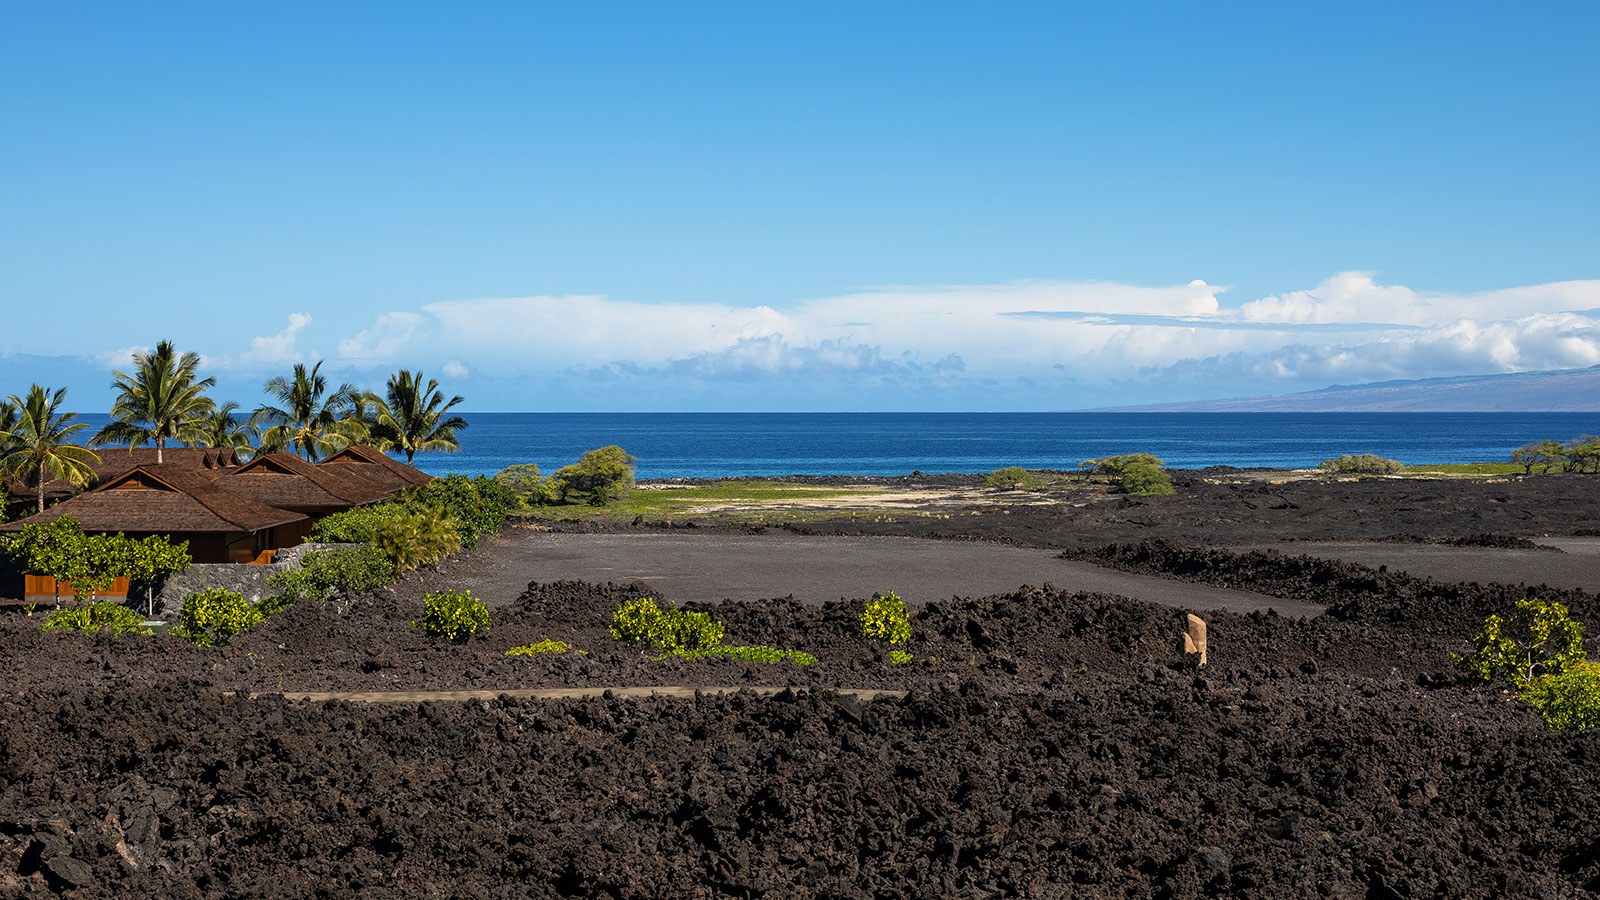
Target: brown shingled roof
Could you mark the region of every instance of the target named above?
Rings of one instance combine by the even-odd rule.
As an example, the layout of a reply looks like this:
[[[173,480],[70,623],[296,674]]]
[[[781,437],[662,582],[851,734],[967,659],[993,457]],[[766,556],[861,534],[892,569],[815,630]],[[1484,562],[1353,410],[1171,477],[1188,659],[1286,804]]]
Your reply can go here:
[[[232,448],[166,447],[160,465],[181,467],[213,478],[241,464]],[[101,460],[92,466],[95,475],[82,487],[93,488],[140,466],[157,465],[157,450],[153,447],[127,448],[121,446],[94,450]],[[46,500],[63,497],[80,490],[80,486],[61,480],[49,480],[45,485]],[[18,484],[8,484],[9,490],[17,499],[33,499],[37,489]]]
[[[287,509],[343,509],[384,499],[393,494],[391,490],[356,473],[337,468],[321,468],[288,453],[276,452],[262,455],[216,479],[219,487],[276,507]]]
[[[368,445],[354,444],[340,450],[321,461],[318,465],[325,468],[343,467],[360,474],[375,482],[387,486],[394,483],[396,489],[405,485],[421,485],[431,481],[432,477]]]
[[[69,499],[26,519],[0,525],[0,531],[15,532],[27,524],[46,523],[71,514],[87,532],[175,533],[252,532],[307,518],[302,514],[275,508],[217,486],[213,479],[179,463],[141,465],[88,492]]]

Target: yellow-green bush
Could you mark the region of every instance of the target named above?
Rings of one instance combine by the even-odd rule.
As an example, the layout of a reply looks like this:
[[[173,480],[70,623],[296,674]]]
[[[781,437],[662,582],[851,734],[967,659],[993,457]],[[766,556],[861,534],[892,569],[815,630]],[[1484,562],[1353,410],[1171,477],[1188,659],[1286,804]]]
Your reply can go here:
[[[1482,629],[1473,638],[1474,652],[1469,655],[1452,655],[1458,667],[1485,684],[1501,676],[1513,689],[1526,691],[1539,676],[1560,675],[1583,662],[1584,652],[1582,647],[1583,625],[1571,619],[1568,610],[1563,604],[1530,598],[1517,603],[1515,613],[1508,619],[1493,614],[1487,618]]]
[[[1469,655],[1452,655],[1458,667],[1475,679],[1487,683],[1499,677],[1519,692],[1520,697],[1531,704],[1551,730],[1580,730],[1600,726],[1600,665],[1586,660],[1582,646],[1583,625],[1571,619],[1564,604],[1530,599],[1518,602],[1516,613],[1508,619],[1492,614],[1473,640],[1475,651]]]
[[[507,656],[523,656],[534,657],[546,653],[564,654],[572,650],[570,643],[552,640],[544,640],[537,643],[515,647],[505,652]],[[585,653],[581,649],[578,653]]]
[[[1584,661],[1560,673],[1538,676],[1521,696],[1532,705],[1551,730],[1583,730],[1600,726],[1600,664]]]
[[[890,650],[889,655],[891,665],[900,665],[906,663],[911,662],[913,658],[913,654],[907,651],[897,650]]]
[[[464,642],[477,632],[491,627],[491,618],[485,605],[469,591],[428,593],[424,598],[425,613],[422,619],[412,622],[413,626],[435,637],[442,637],[455,642]]]
[[[115,635],[130,633],[150,635],[151,631],[143,626],[143,618],[130,608],[111,601],[102,601],[88,606],[60,609],[51,613],[39,627],[41,631],[75,630],[86,632],[97,632],[107,628]]]
[[[233,637],[263,620],[261,612],[246,602],[239,593],[215,588],[207,588],[184,598],[179,624],[172,629],[173,633],[190,640],[195,646],[212,647],[228,645]]]
[[[874,595],[871,599],[865,600],[859,615],[862,639],[872,641],[881,641],[892,645],[904,643],[912,637],[912,631],[904,602],[892,591],[886,596]]]
[[[677,654],[708,649],[719,644],[723,635],[723,626],[707,614],[683,611],[670,604],[666,610],[662,610],[653,598],[640,598],[623,604],[614,612],[609,631],[615,639],[642,646],[660,654]]]
[[[719,656],[758,662],[779,662],[789,659],[802,666],[812,665],[820,661],[814,655],[799,651],[789,651],[763,646],[727,646],[720,645],[708,648],[671,654],[689,658],[698,658]]]

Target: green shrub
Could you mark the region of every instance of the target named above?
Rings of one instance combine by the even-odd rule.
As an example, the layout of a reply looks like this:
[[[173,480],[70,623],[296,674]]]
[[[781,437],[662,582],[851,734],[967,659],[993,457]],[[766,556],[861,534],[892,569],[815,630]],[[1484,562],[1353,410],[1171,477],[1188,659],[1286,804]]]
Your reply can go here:
[[[578,501],[600,506],[621,495],[634,484],[634,457],[628,454],[620,446],[612,445],[587,452],[575,463],[558,470],[553,477],[557,495],[562,503]]]
[[[354,508],[327,516],[317,522],[312,530],[310,538],[313,542],[330,543],[365,543],[371,541],[379,526],[407,514],[405,505],[392,501],[385,502]]]
[[[1113,485],[1130,494],[1141,495],[1171,495],[1175,493],[1170,477],[1164,469],[1164,461],[1150,454],[1136,453],[1113,456],[1084,462],[1084,466],[1093,465],[1096,473],[1107,477]]]
[[[239,593],[215,588],[209,588],[184,597],[179,623],[172,632],[201,647],[224,646],[231,642],[233,637],[262,621],[262,613],[243,599]]]
[[[1115,479],[1115,483],[1127,493],[1135,495],[1174,495],[1176,491],[1167,472],[1152,465],[1136,463],[1125,467]]]
[[[1165,466],[1164,461],[1150,454],[1144,453],[1116,455],[1095,460],[1086,461],[1084,465],[1093,465],[1095,473],[1115,479],[1123,473],[1129,466],[1144,465],[1160,468]]]
[[[337,543],[364,543],[402,527],[399,523],[418,521],[420,517],[444,522],[456,535],[456,546],[474,550],[479,535],[497,533],[509,511],[517,505],[517,498],[505,484],[484,476],[449,475],[433,479],[425,484],[406,488],[394,499],[327,516],[314,526],[311,536],[313,541]]]
[[[461,548],[475,549],[479,535],[497,534],[509,511],[517,505],[517,498],[507,486],[496,480],[482,475],[470,477],[458,474],[434,478],[425,484],[407,488],[396,499],[414,512],[419,508],[440,509],[456,530]]]
[[[779,662],[789,659],[802,666],[815,665],[819,660],[814,655],[799,651],[789,651],[763,646],[719,646],[665,655],[675,655],[687,658],[726,657],[755,662]]]
[[[1538,676],[1521,696],[1533,706],[1551,730],[1584,730],[1600,726],[1600,664],[1585,660],[1560,673]]]
[[[369,592],[390,583],[396,574],[395,564],[382,549],[371,543],[358,546],[317,551],[307,554],[297,569],[281,572],[268,578],[267,585],[278,593],[265,599],[258,607],[264,615],[269,616],[301,600],[324,601],[339,595],[345,596]]]
[[[1039,482],[1025,469],[1018,466],[1010,466],[995,470],[985,477],[985,486],[1001,489],[1011,489],[1028,488],[1036,486]]]
[[[520,646],[506,651],[507,656],[525,656],[534,657],[546,653],[566,654],[572,650],[572,646],[568,642],[549,640],[544,640],[538,643]],[[579,650],[580,654],[586,652]]]
[[[1564,674],[1584,662],[1582,645],[1583,625],[1572,620],[1565,605],[1530,598],[1516,603],[1516,612],[1509,620],[1497,615],[1490,615],[1473,639],[1474,651],[1471,655],[1451,655],[1459,668],[1485,684],[1501,676],[1514,690],[1527,691],[1540,676]]]
[[[463,643],[480,630],[491,628],[492,623],[486,606],[468,591],[430,593],[424,596],[425,613],[423,618],[412,623],[416,627],[435,637],[442,637],[458,643]]]
[[[371,543],[385,554],[396,571],[402,571],[437,562],[460,548],[459,532],[439,508],[423,507],[380,523],[373,533]]]
[[[132,633],[148,635],[153,632],[143,626],[143,618],[133,610],[120,604],[108,601],[103,601],[91,605],[57,610],[51,613],[39,627],[41,631],[73,630],[87,632],[98,632],[108,627],[114,635]]]
[[[507,488],[516,499],[518,507],[525,509],[549,505],[559,500],[559,490],[554,478],[542,476],[539,465],[529,463],[510,466],[495,474],[493,480]]]
[[[1400,462],[1370,454],[1353,455],[1347,454],[1334,459],[1326,459],[1317,466],[1319,470],[1340,474],[1375,475],[1389,475],[1398,473],[1403,467]]]
[[[865,600],[859,615],[862,639],[872,641],[882,641],[891,645],[904,643],[912,637],[912,631],[904,602],[893,591],[886,596],[874,595],[871,599]]]
[[[653,598],[640,598],[623,604],[614,612],[609,631],[615,639],[638,645],[659,654],[675,654],[708,649],[719,644],[723,635],[723,626],[707,614],[683,611],[670,604],[666,610],[662,610]]]
[[[891,665],[899,665],[911,662],[914,655],[907,651],[897,650],[890,650],[889,655]]]

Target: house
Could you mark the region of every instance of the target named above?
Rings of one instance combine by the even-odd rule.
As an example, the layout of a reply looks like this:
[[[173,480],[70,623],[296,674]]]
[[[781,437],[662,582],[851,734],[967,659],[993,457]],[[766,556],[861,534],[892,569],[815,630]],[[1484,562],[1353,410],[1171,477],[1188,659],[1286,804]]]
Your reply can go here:
[[[21,531],[27,524],[45,524],[70,514],[87,533],[121,533],[138,538],[154,534],[166,535],[175,542],[187,540],[194,562],[250,562],[260,557],[263,551],[298,544],[309,530],[309,517],[303,513],[282,510],[216,486],[214,480],[178,463],[140,465],[88,491],[59,503],[25,519],[0,525],[0,533]]]
[[[95,451],[100,461],[92,465],[94,471],[87,483],[81,485],[58,479],[47,480],[44,493],[46,504],[53,504],[83,491],[105,483],[139,466],[157,464],[158,451],[152,447],[134,448],[108,448]],[[169,447],[160,453],[161,464],[181,467],[208,477],[215,477],[238,466],[241,462],[232,448],[207,448]],[[37,502],[37,488],[14,482],[7,478],[7,515],[26,514]]]
[[[71,514],[87,533],[122,533],[135,538],[161,533],[176,541],[188,540],[194,563],[269,562],[274,551],[302,544],[316,521],[327,515],[387,499],[403,485],[427,483],[431,477],[359,444],[350,456],[316,466],[288,453],[267,453],[241,465],[231,452],[208,457],[205,453],[165,451],[174,462],[139,462],[89,489],[25,519],[0,525],[0,533],[17,532],[28,524],[49,522]],[[127,451],[112,450],[102,459],[119,457]]]

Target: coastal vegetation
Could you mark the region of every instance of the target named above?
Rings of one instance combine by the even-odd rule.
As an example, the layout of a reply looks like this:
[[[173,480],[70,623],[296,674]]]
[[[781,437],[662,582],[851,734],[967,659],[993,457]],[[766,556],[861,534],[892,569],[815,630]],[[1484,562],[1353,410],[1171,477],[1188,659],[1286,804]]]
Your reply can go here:
[[[238,592],[217,588],[208,588],[185,596],[178,625],[172,629],[173,633],[200,647],[214,647],[227,646],[235,636],[261,622],[266,617],[262,610],[246,601]]]
[[[505,485],[490,477],[454,474],[435,478],[424,484],[405,488],[390,500],[329,515],[315,524],[311,535],[312,541],[334,543],[360,543],[377,541],[380,535],[408,556],[425,555],[427,546],[444,543],[452,536],[456,546],[474,550],[480,535],[497,533],[507,515],[516,505],[516,497]],[[407,550],[415,544],[416,551]]]
[[[413,626],[435,637],[439,637],[458,643],[463,643],[482,630],[487,630],[492,626],[491,617],[484,603],[467,591],[446,591],[427,594],[424,598],[424,617],[414,622]]]
[[[99,457],[89,449],[72,442],[73,435],[89,426],[74,421],[76,414],[60,410],[66,388],[53,391],[34,383],[25,396],[10,395],[3,418],[10,421],[10,426],[0,433],[0,445],[6,454],[0,458],[0,470],[19,484],[36,489],[37,512],[43,512],[45,507],[45,484],[53,479],[81,486],[93,477],[93,464],[99,462]]]
[[[1136,453],[1112,456],[1096,460],[1089,460],[1083,465],[1092,466],[1094,472],[1107,478],[1111,484],[1128,494],[1141,495],[1171,495],[1176,493],[1169,474],[1164,469],[1164,461],[1148,453]]]
[[[1334,459],[1327,459],[1321,462],[1317,468],[1322,471],[1342,475],[1392,475],[1401,472],[1403,465],[1398,461],[1371,454],[1346,454]]]
[[[112,635],[132,634],[151,635],[152,631],[144,626],[142,618],[134,611],[125,605],[110,601],[102,601],[89,605],[59,609],[50,613],[39,627],[43,632],[64,631],[77,631],[89,633],[96,633],[109,630]]]
[[[54,578],[58,589],[69,583],[75,600],[84,600],[110,588],[116,578],[127,578],[132,585],[142,585],[151,604],[155,584],[168,575],[186,570],[191,563],[187,542],[172,543],[165,535],[155,535],[134,539],[122,535],[85,534],[77,521],[70,516],[63,516],[49,523],[25,525],[20,532],[7,536],[0,544],[0,550],[24,571]]]
[[[465,399],[458,395],[445,399],[436,380],[429,379],[424,386],[422,374],[402,369],[389,378],[384,396],[366,395],[367,442],[379,450],[404,454],[409,466],[418,452],[455,452],[461,447],[455,433],[469,425],[460,415],[449,415],[449,411]]]
[[[1552,730],[1581,730],[1600,726],[1600,665],[1587,660],[1582,646],[1584,625],[1571,619],[1568,608],[1562,604],[1531,598],[1517,602],[1515,612],[1508,617],[1490,615],[1473,639],[1474,652],[1467,655],[1452,655],[1459,668],[1472,680],[1486,684],[1500,679],[1531,705]]]
[[[294,364],[292,377],[277,376],[267,382],[263,390],[276,404],[263,404],[251,415],[250,424],[260,430],[261,451],[289,450],[312,462],[358,441],[366,430],[361,415],[361,395],[354,386],[345,382],[329,394],[327,378],[320,371],[324,361],[318,361],[309,369],[302,363]]]
[[[812,654],[763,646],[723,645],[724,625],[706,613],[685,611],[671,603],[663,610],[653,598],[638,598],[621,604],[613,614],[609,630],[614,640],[635,645],[654,661],[675,656],[686,659],[724,657],[754,662],[780,662],[788,660],[803,666],[816,664],[819,660]]]
[[[207,389],[215,386],[215,378],[198,378],[199,356],[191,351],[179,355],[171,341],[159,341],[154,352],[134,352],[132,373],[114,372],[113,386],[117,393],[111,411],[112,420],[91,438],[91,445],[140,447],[148,444],[156,447],[158,464],[164,461],[164,450],[169,440],[193,446],[203,441],[206,422],[215,410],[215,402],[204,394]]]
[[[1532,474],[1535,467],[1546,473],[1556,470],[1567,473],[1600,473],[1600,436],[1585,435],[1563,443],[1547,439],[1531,443],[1515,450],[1510,455],[1511,462],[1522,467],[1525,474]]]
[[[1035,487],[1040,483],[1033,475],[1024,468],[1019,466],[1010,466],[997,469],[988,474],[985,479],[985,486],[1005,490],[1011,490]]]
[[[525,510],[556,504],[582,503],[594,507],[605,506],[623,497],[634,484],[634,463],[636,459],[619,446],[611,445],[586,452],[577,462],[561,468],[551,476],[543,476],[537,464],[521,464],[512,466],[497,472],[493,479],[515,498],[515,505]]]

